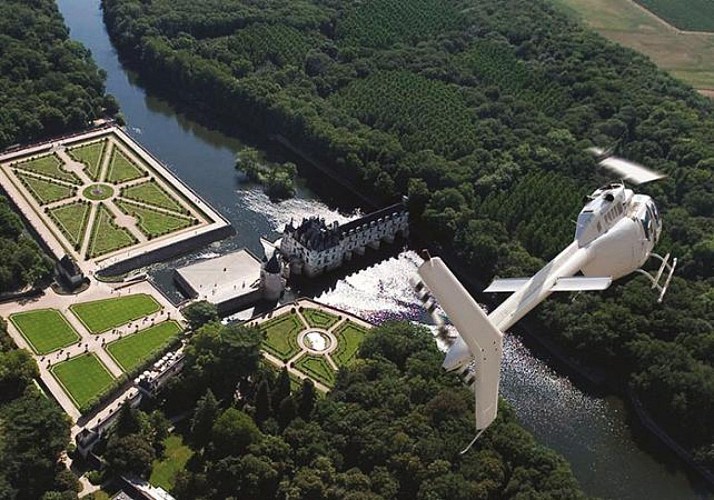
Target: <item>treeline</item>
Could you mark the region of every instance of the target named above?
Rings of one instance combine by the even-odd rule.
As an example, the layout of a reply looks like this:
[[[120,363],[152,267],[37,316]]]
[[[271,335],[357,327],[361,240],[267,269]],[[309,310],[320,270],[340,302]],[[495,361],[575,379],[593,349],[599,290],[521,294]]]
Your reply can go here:
[[[17,143],[24,143],[73,130],[84,128],[103,113],[114,115],[117,109],[114,99],[104,94],[104,76],[92,62],[88,51],[79,44],[69,39],[68,32],[54,2],[50,0],[10,0],[0,3],[0,95],[0,150]],[[9,207],[5,199],[0,196],[0,244],[2,259],[0,263],[0,292],[19,289],[28,284],[38,284],[51,275],[53,265],[43,254],[35,242],[26,234],[19,218]]]
[[[643,277],[633,277],[601,296],[581,297],[574,307],[553,300],[534,314],[546,335],[553,335],[576,356],[603,364],[617,384],[631,384],[650,413],[705,464],[714,466],[714,370],[709,346],[714,342],[712,291],[714,280],[714,109],[710,101],[661,71],[641,55],[611,43],[573,23],[544,1],[401,0],[352,3],[323,0],[292,2],[288,13],[283,2],[231,0],[205,2],[177,1],[103,0],[106,24],[119,51],[157,91],[229,126],[237,121],[266,134],[280,134],[357,185],[387,201],[408,192],[413,221],[435,246],[455,252],[476,278],[525,275],[533,271],[572,239],[573,220],[583,196],[610,179],[583,150],[590,145],[617,146],[617,153],[668,173],[669,179],[637,190],[653,195],[664,213],[665,233],[657,252],[672,252],[681,262],[664,305],[658,306]],[[290,34],[292,46],[281,41]],[[272,43],[271,30],[281,42]]]
[[[34,379],[40,377],[37,364],[29,352],[23,349],[16,349],[6,330],[6,323],[0,317],[0,498],[10,500],[19,499],[76,499],[81,487],[76,477],[59,459],[62,451],[67,449],[70,439],[70,419],[54,401],[41,394],[34,384]]]
[[[360,359],[351,368],[341,370],[334,390],[326,396],[318,396],[311,380],[294,387],[287,370],[277,371],[259,361],[260,331],[246,326],[223,326],[216,322],[200,327],[187,348],[186,367],[161,395],[160,409],[170,414],[192,408],[192,416],[184,436],[195,453],[184,471],[179,472],[172,493],[178,498],[222,499],[226,498],[357,499],[452,499],[541,497],[571,499],[584,497],[565,459],[540,445],[516,421],[513,412],[504,403],[499,418],[466,455],[457,453],[473,439],[473,394],[454,378],[441,372],[441,357],[428,330],[406,323],[388,323],[369,332],[360,349]],[[128,440],[123,430],[110,439],[105,456],[116,472],[147,473],[155,426],[134,426],[146,444],[136,439],[118,446],[121,439]]]

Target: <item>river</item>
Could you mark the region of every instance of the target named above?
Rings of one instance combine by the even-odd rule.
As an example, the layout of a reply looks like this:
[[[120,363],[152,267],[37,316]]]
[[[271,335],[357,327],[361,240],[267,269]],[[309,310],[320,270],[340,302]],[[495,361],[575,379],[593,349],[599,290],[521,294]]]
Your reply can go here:
[[[277,236],[277,230],[290,220],[318,214],[329,220],[345,221],[356,215],[353,207],[337,207],[320,199],[303,182],[296,198],[277,204],[271,203],[259,188],[246,183],[245,177],[234,169],[234,154],[244,145],[241,141],[205,127],[176,112],[170,105],[150,95],[120,63],[106,33],[99,9],[99,0],[58,0],[58,4],[73,37],[90,49],[97,64],[107,72],[107,90],[116,97],[126,119],[128,132],[164,162],[179,177],[230,220],[236,230],[235,236],[172,262],[156,264],[148,270],[155,280],[166,285],[170,282],[170,273],[176,266],[243,247],[262,253],[259,241],[260,235]],[[556,450],[568,459],[578,480],[588,495],[617,499],[656,498],[661,499],[710,498],[699,480],[689,478],[679,462],[646,437],[635,437],[627,421],[630,416],[619,399],[594,397],[585,393],[533,354],[518,337],[508,334],[506,340],[501,392],[515,409],[522,423],[544,444]],[[310,294],[319,300],[354,312],[374,321],[392,317],[423,321],[420,305],[405,278],[415,271],[419,259],[413,251],[395,252],[392,257],[380,262],[374,261],[363,271],[321,281]],[[264,151],[269,157],[278,154],[273,150]]]

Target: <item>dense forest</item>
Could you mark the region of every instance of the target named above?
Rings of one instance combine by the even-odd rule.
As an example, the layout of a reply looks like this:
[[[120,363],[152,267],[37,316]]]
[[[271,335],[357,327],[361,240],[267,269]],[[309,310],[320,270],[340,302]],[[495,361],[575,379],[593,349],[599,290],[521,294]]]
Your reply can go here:
[[[76,499],[80,486],[75,476],[59,461],[62,451],[67,449],[70,439],[70,420],[57,404],[39,392],[34,383],[34,378],[39,377],[39,371],[35,361],[27,350],[16,349],[6,330],[6,323],[0,317],[0,499]]]
[[[24,143],[73,130],[84,128],[102,112],[113,115],[117,110],[114,98],[104,95],[104,76],[93,63],[87,50],[79,44],[69,39],[68,32],[54,2],[50,0],[8,0],[0,3],[0,150],[17,143]],[[29,284],[37,284],[52,274],[52,264],[43,254],[35,242],[25,232],[20,219],[9,207],[5,199],[0,196],[0,246],[3,258],[0,264],[0,292],[17,289]]]
[[[147,474],[164,429],[160,412],[171,414],[192,409],[183,436],[194,452],[185,469],[179,472],[172,493],[178,498],[223,499],[227,498],[352,499],[366,499],[584,498],[568,465],[560,456],[542,446],[516,422],[512,409],[503,404],[496,424],[477,442],[470,454],[457,453],[473,438],[473,397],[470,391],[440,369],[441,356],[428,330],[405,323],[387,323],[371,331],[362,344],[357,363],[339,373],[335,388],[326,396],[318,395],[311,381],[294,386],[286,370],[278,372],[260,362],[261,333],[257,329],[210,322],[195,333],[187,349],[186,367],[162,394],[158,409],[150,413],[125,409],[103,455],[113,473]]]
[[[280,135],[365,191],[380,194],[385,201],[408,192],[414,224],[437,248],[451,253],[479,279],[525,275],[534,271],[572,239],[574,219],[585,195],[610,179],[583,150],[590,145],[615,146],[618,153],[669,174],[668,180],[641,189],[654,197],[664,214],[665,232],[657,252],[672,252],[682,262],[662,307],[642,277],[632,277],[601,295],[581,296],[573,306],[567,297],[548,302],[530,317],[575,357],[604,367],[622,391],[629,385],[660,424],[694,453],[700,463],[714,467],[714,174],[714,108],[711,102],[661,71],[641,55],[611,43],[575,24],[543,0],[372,0],[363,2],[260,0],[103,0],[105,20],[116,47],[148,84],[174,101],[229,127],[237,122],[268,135]]]

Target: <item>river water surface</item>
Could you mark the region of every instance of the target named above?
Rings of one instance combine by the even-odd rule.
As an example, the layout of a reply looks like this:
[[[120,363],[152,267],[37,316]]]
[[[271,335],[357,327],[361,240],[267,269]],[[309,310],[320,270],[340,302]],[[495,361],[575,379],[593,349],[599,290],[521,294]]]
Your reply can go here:
[[[311,215],[321,215],[329,221],[345,221],[358,215],[353,208],[333,206],[322,201],[306,186],[301,186],[297,198],[277,204],[271,203],[259,189],[246,183],[245,177],[234,169],[234,154],[243,146],[240,141],[204,127],[178,113],[166,103],[150,95],[120,63],[104,28],[97,0],[57,0],[73,37],[90,49],[97,64],[107,72],[107,90],[117,98],[126,120],[128,132],[166,164],[179,177],[230,220],[236,230],[235,236],[175,261],[157,264],[148,269],[156,281],[168,286],[173,268],[199,259],[218,255],[243,246],[261,254],[260,235],[275,237],[287,221]],[[629,414],[619,399],[593,397],[583,392],[537,357],[515,335],[507,335],[502,374],[502,394],[515,409],[521,421],[542,443],[555,449],[567,458],[586,493],[595,496],[618,499],[670,499],[709,498],[698,480],[690,481],[678,461],[659,448],[649,453],[641,447],[652,448],[647,438],[635,440],[626,422]],[[367,269],[317,283],[307,293],[323,302],[351,311],[375,322],[396,318],[425,321],[417,298],[408,285],[407,277],[414,273],[420,260],[413,251],[405,250],[379,262],[372,261]],[[275,155],[276,151],[268,150],[267,155]]]

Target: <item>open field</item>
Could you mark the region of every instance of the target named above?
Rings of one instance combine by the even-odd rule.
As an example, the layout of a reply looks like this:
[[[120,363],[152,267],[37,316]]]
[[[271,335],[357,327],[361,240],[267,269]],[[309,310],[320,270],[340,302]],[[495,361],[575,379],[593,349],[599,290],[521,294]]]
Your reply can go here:
[[[292,313],[287,313],[259,325],[259,329],[266,334],[263,343],[263,348],[267,351],[285,361],[296,355],[300,350],[297,341],[297,336],[305,327],[296,314]]]
[[[147,237],[152,238],[160,236],[193,225],[196,221],[193,219],[172,215],[128,202],[121,200],[117,200],[116,205],[126,214],[137,218],[139,228]]]
[[[38,355],[46,354],[75,343],[80,339],[79,335],[63,316],[60,312],[54,309],[44,309],[12,314],[9,318]]]
[[[636,0],[639,4],[646,8],[659,17],[680,29],[690,31],[714,31],[714,3],[710,0]]]
[[[339,318],[335,315],[318,309],[304,308],[301,313],[310,327],[321,328],[327,330],[339,321]]]
[[[94,258],[137,243],[135,237],[125,228],[118,226],[114,221],[114,215],[104,205],[100,203],[97,208],[97,213],[91,233],[91,238],[88,249],[88,258]]]
[[[114,379],[107,369],[94,354],[89,353],[65,361],[53,366],[50,371],[63,387],[79,409],[97,396],[111,384]]]
[[[333,386],[336,378],[336,374],[324,356],[305,355],[296,361],[295,367],[317,381],[329,387]]]
[[[331,356],[336,364],[341,367],[346,366],[352,362],[367,331],[366,329],[356,324],[348,320],[333,332],[337,338],[338,342],[338,346]]]
[[[145,329],[126,337],[112,342],[107,345],[106,349],[121,368],[126,372],[130,371],[144,363],[155,354],[162,350],[166,345],[182,331],[181,326],[175,321],[166,321]]]
[[[111,329],[125,324],[131,321],[145,317],[160,310],[161,306],[153,297],[147,294],[135,294],[126,296],[81,303],[70,306],[70,310],[87,328],[91,333],[102,333]]]
[[[88,176],[95,181],[99,180],[101,162],[105,148],[107,144],[107,140],[100,140],[100,141],[89,143],[67,150],[68,155],[77,161],[85,165],[85,171]]]
[[[49,214],[59,228],[68,240],[73,246],[78,247],[83,239],[88,221],[91,205],[86,202],[74,202],[55,207],[49,210]]]
[[[714,33],[683,32],[630,0],[553,0],[554,3],[605,37],[647,55],[661,68],[668,71],[674,76],[703,91],[714,89]],[[673,1],[661,0],[660,3],[676,3]],[[679,2],[685,5],[689,2]]]

